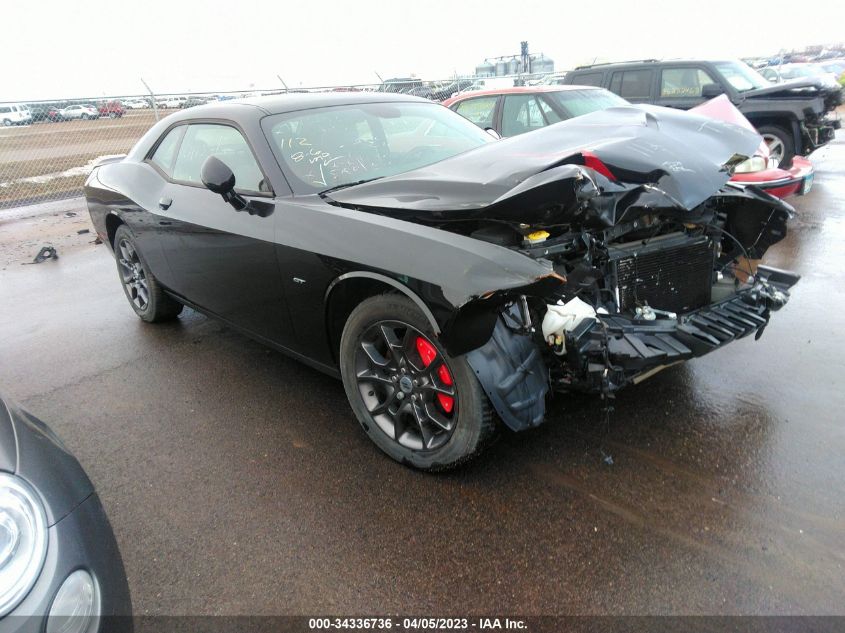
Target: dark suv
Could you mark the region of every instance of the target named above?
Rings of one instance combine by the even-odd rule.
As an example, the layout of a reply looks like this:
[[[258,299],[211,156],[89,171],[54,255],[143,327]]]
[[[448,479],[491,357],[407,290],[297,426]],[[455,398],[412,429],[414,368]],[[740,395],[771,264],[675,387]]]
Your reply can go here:
[[[671,61],[645,60],[633,62],[581,66],[565,75],[564,83],[604,87],[634,103],[648,103],[685,110],[725,93],[765,139],[774,157],[782,164],[790,164],[793,154],[807,155],[831,140],[841,123],[831,112],[842,102],[841,90],[828,88],[812,79],[773,85],[754,70],[740,61],[675,60]]]

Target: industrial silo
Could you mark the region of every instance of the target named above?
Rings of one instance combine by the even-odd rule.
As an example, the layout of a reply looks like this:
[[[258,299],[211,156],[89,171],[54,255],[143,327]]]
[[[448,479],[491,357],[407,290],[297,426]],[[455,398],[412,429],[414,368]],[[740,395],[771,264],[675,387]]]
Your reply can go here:
[[[552,59],[542,54],[536,56],[532,56],[531,63],[531,72],[535,74],[542,74],[554,72],[554,63]]]
[[[477,65],[475,69],[475,75],[479,77],[489,77],[494,76],[495,72],[495,66],[491,63],[486,60],[481,64]]]

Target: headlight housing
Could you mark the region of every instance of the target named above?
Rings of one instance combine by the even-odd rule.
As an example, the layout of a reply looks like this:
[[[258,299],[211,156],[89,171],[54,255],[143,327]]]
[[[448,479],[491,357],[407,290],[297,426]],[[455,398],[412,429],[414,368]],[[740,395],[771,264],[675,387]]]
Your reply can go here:
[[[23,479],[7,473],[0,473],[0,617],[5,616],[14,609],[30,590],[41,572],[47,549],[47,523],[44,508],[37,494]]]
[[[736,165],[733,170],[734,174],[759,172],[769,168],[769,160],[761,156],[754,156]]]

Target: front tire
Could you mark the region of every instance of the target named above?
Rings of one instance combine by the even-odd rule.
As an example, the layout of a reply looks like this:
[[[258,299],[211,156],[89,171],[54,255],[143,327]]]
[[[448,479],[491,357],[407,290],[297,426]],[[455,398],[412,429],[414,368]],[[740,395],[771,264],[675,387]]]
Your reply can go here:
[[[356,418],[372,441],[392,459],[421,470],[434,471],[454,468],[480,453],[495,436],[496,426],[489,402],[474,373],[464,357],[452,357],[441,347],[427,319],[413,302],[401,295],[385,294],[365,300],[353,310],[344,327],[340,348],[340,364],[344,387]]]
[[[151,273],[130,231],[124,224],[116,230],[114,241],[114,249],[118,272],[125,294],[131,306],[137,315],[146,322],[157,323],[175,319],[182,311],[183,305],[165,293],[155,277]]]
[[[795,146],[792,134],[782,127],[774,125],[765,125],[757,128],[758,133],[761,135],[769,148],[771,157],[775,159],[779,167],[790,166],[795,153]]]

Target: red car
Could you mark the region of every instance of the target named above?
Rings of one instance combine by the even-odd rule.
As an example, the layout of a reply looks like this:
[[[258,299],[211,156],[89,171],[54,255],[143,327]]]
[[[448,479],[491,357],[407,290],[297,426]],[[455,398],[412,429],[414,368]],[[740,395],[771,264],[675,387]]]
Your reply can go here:
[[[629,105],[628,101],[604,89],[590,86],[563,85],[505,88],[459,94],[444,101],[443,105],[455,111],[482,128],[493,130],[503,137],[513,136],[538,129],[568,119],[611,107]],[[762,142],[758,154],[737,166],[731,181],[736,184],[752,184],[781,199],[794,194],[803,195],[813,184],[813,167],[807,159],[795,156],[789,170],[773,167],[766,144]],[[697,114],[754,129],[748,120],[723,95],[690,110]]]
[[[102,102],[98,104],[98,111],[101,117],[117,118],[124,116],[125,110],[121,102],[119,101],[110,101],[106,102]]]
[[[47,109],[45,114],[45,118],[51,122],[59,122],[63,120],[60,112],[58,108],[51,106]]]

